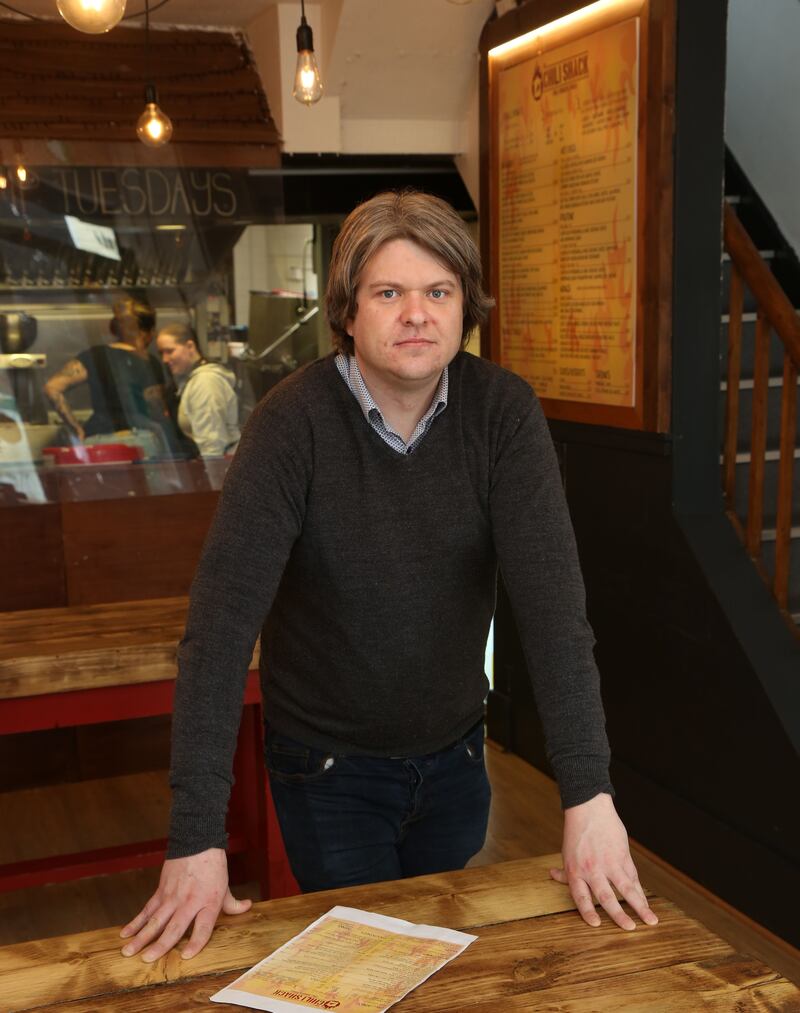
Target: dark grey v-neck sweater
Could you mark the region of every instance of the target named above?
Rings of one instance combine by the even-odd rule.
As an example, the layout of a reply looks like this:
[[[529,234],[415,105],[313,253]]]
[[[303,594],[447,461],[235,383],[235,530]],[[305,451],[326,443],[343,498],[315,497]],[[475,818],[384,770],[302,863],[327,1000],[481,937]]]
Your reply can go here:
[[[192,587],[186,631],[181,645],[174,715],[172,769],[173,802],[169,858],[225,844],[224,824],[246,669],[262,623],[261,679],[267,720],[277,730],[319,749],[382,756],[417,755],[443,748],[480,719],[488,686],[483,670],[485,642],[494,607],[498,562],[513,606],[545,730],[548,752],[566,808],[609,790],[609,754],[590,629],[585,618],[584,591],[555,456],[544,416],[527,382],[491,363],[461,352],[449,366],[449,404],[412,455],[396,454],[371,428],[329,356],[302,369],[272,390],[252,414],[231,467]]]

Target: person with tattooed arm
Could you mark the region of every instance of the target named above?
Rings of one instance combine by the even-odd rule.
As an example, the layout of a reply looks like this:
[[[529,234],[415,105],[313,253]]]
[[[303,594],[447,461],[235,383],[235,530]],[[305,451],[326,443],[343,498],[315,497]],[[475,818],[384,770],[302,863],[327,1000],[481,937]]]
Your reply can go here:
[[[82,442],[86,439],[125,430],[162,428],[165,415],[162,383],[157,363],[148,356],[147,349],[152,340],[155,328],[155,313],[149,306],[130,297],[115,301],[109,329],[114,340],[109,344],[89,347],[68,362],[45,383],[44,393],[72,436]],[[66,397],[67,390],[88,382],[93,413],[84,426],[76,417]]]

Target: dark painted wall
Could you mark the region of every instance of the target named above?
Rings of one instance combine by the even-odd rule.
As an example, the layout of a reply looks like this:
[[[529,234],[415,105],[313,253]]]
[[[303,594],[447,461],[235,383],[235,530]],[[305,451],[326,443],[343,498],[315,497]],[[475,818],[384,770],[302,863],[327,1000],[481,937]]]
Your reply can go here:
[[[796,804],[800,770],[797,750],[675,516],[671,499],[672,461],[669,449],[644,440],[640,448],[581,442],[557,439],[586,582],[589,615],[597,640],[596,655],[602,678],[618,807],[632,837],[795,945],[800,941],[794,899],[800,895],[800,807]],[[505,597],[501,592],[496,622],[495,664],[496,690],[490,703],[490,734],[542,769],[547,770],[542,737],[526,669]],[[752,568],[732,534],[730,557],[740,554],[746,573]],[[762,592],[771,608],[771,602],[756,576],[751,592]]]
[[[620,811],[633,837],[737,907],[798,946],[800,930],[793,899],[800,895],[800,758],[800,644],[787,629],[722,511],[718,424],[721,218],[726,7],[724,0],[678,0],[673,275],[673,422],[670,436],[649,436],[561,423],[552,424],[583,567],[614,759],[612,770]],[[495,689],[489,704],[490,733],[536,765],[547,769],[541,733],[510,610],[501,589],[496,622]]]

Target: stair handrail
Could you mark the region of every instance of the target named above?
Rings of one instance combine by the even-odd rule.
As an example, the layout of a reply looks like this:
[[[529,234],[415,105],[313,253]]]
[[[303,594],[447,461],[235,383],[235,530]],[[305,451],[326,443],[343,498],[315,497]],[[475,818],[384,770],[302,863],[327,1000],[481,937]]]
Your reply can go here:
[[[742,277],[753,294],[775,332],[781,340],[796,366],[800,368],[800,318],[784,290],[764,263],[756,246],[731,206],[726,201],[724,209],[724,245]]]
[[[785,292],[763,261],[756,246],[730,205],[725,201],[723,221],[724,245],[731,258],[730,309],[728,319],[728,367],[723,456],[723,482],[725,498],[730,518],[793,631],[800,637],[800,630],[789,616],[790,558],[792,531],[792,489],[795,464],[795,439],[797,415],[797,386],[800,367],[800,318]],[[769,380],[769,344],[771,331],[777,335],[784,351],[775,540],[775,573],[770,579],[759,561],[763,532],[763,510],[767,425],[767,399]],[[741,335],[745,283],[756,299],[757,312],[754,358],[753,397],[747,518],[743,524],[735,511],[735,496],[739,409],[739,383],[741,367]]]

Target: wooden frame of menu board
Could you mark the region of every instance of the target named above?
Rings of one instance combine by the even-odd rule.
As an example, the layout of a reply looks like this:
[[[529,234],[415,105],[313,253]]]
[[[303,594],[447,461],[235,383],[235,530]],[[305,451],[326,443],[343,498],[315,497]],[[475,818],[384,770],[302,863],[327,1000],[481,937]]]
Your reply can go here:
[[[673,0],[601,0],[587,5],[571,0],[542,0],[522,6],[486,26],[482,38],[481,206],[483,251],[495,304],[483,352],[531,381],[549,418],[661,432],[669,429],[672,254],[672,138],[674,115],[674,64],[675,12]]]

